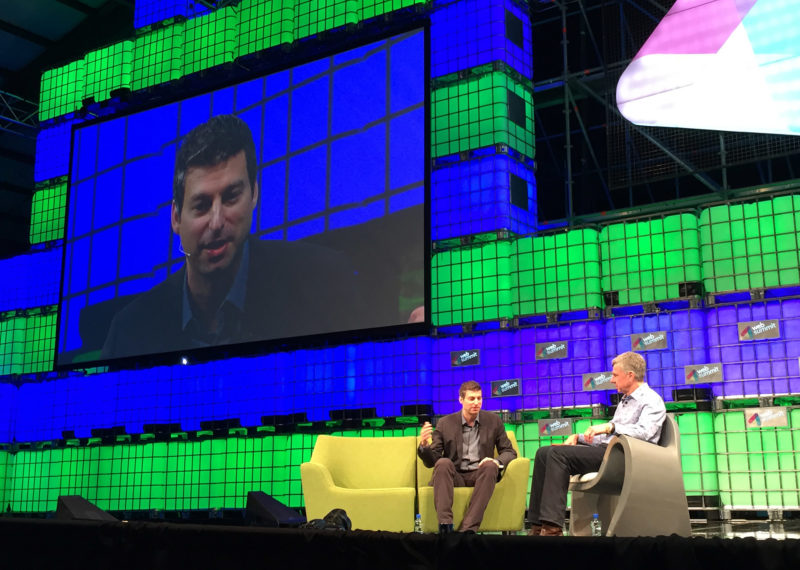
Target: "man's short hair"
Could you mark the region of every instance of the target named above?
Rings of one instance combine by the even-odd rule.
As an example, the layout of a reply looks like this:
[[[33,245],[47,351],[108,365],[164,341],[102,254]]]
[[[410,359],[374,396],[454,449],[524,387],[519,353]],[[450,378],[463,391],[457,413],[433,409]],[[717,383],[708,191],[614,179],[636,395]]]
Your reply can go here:
[[[619,366],[626,372],[633,372],[637,381],[643,381],[646,373],[646,362],[643,356],[635,352],[629,351],[619,355],[612,360],[612,366]]]
[[[483,391],[479,383],[475,381],[466,381],[460,386],[459,393],[459,397],[463,399],[467,391]]]
[[[197,126],[184,136],[176,155],[176,159],[173,183],[173,199],[179,214],[182,210],[185,188],[186,173],[190,167],[209,167],[217,165],[244,151],[251,191],[254,191],[257,172],[255,146],[252,133],[248,125],[236,115],[227,114],[214,116],[207,121]]]

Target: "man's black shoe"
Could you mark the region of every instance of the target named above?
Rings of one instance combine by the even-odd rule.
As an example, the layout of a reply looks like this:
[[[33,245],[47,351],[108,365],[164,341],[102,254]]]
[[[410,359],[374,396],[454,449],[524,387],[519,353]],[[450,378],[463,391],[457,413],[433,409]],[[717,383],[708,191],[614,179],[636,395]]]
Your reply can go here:
[[[439,524],[439,534],[450,534],[454,532],[454,529],[453,524]]]
[[[476,531],[471,529],[468,529],[461,532],[464,534],[476,534]]]

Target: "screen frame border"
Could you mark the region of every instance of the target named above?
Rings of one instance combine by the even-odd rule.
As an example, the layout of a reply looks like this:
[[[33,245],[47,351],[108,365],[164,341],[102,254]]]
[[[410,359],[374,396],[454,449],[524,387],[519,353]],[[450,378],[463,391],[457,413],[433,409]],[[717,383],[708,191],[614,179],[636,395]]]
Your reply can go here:
[[[366,29],[355,38],[344,29],[335,38],[327,37],[323,46],[316,37],[302,39],[295,55],[287,57],[285,47],[279,46],[240,57],[233,62],[191,74],[178,80],[133,93],[115,107],[111,105],[101,106],[93,118],[73,123],[70,130],[70,152],[64,219],[64,230],[53,363],[54,371],[70,371],[103,368],[114,370],[134,369],[177,364],[192,364],[238,357],[254,357],[293,350],[323,348],[345,344],[398,339],[427,335],[433,330],[432,314],[431,171],[431,34],[429,17],[417,17],[408,21],[389,23],[371,33]],[[425,314],[423,322],[409,323],[222,345],[116,358],[60,363],[62,332],[62,309],[66,282],[67,250],[73,168],[74,138],[76,130],[176,103],[261,78],[413,31],[423,32],[424,57],[423,86],[424,117],[423,190],[423,281]],[[278,64],[267,56],[282,55]],[[85,116],[89,114],[92,105],[84,107]]]

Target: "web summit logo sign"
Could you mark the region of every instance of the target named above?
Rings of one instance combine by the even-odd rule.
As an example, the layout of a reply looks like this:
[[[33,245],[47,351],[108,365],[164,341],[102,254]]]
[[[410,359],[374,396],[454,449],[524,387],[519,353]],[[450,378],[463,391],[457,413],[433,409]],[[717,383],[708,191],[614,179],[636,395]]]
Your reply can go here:
[[[491,382],[491,391],[492,397],[499,397],[520,395],[520,379],[511,379],[509,380],[500,380]]]
[[[593,373],[583,374],[583,391],[608,390],[614,388],[612,381],[611,383],[612,373],[610,372],[604,372],[600,373]]]
[[[785,408],[777,406],[778,407],[750,408],[746,408],[744,412],[746,420],[746,428],[751,429],[766,427],[788,427],[788,417]]]
[[[631,344],[631,350],[638,351],[665,349],[667,348],[667,337],[665,331],[658,331],[660,332],[631,334],[630,336]]]
[[[572,435],[572,421],[568,419],[542,419],[538,421],[539,434],[546,437],[551,436],[557,436]]]
[[[722,363],[720,363],[684,366],[684,373],[687,384],[718,382],[723,381],[722,368]]]
[[[755,340],[780,338],[780,328],[777,320],[765,320],[761,321],[745,322],[738,323],[739,337],[739,341],[750,341]]]
[[[466,350],[462,351],[451,351],[450,354],[451,365],[454,367],[471,366],[480,364],[480,350]]]
[[[536,343],[535,348],[536,346],[535,359],[537,360],[554,359],[563,359],[568,357],[568,343],[559,341],[554,343]]]

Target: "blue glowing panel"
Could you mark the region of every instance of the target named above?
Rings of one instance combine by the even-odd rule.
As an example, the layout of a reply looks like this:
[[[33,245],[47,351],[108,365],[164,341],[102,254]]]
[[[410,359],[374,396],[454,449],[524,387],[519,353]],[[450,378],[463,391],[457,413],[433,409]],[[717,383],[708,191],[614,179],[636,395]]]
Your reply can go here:
[[[516,234],[527,234],[535,231],[537,227],[536,181],[533,169],[506,155],[493,155],[458,162],[436,165],[431,174],[431,211],[432,239],[438,240],[506,229]]]
[[[73,122],[66,122],[40,130],[36,140],[36,152],[34,168],[34,182],[41,182],[64,176],[69,173],[69,153],[71,133]]]
[[[58,284],[61,265],[62,252],[61,248],[54,248],[43,251],[0,260],[0,275],[13,276],[13,278],[0,279],[0,312],[21,309],[55,305],[58,301]]]
[[[433,341],[433,398],[434,410],[437,415],[450,413],[461,409],[458,401],[460,385],[465,381],[474,380],[481,384],[484,398],[484,408],[491,410],[517,410],[521,408],[522,396],[491,397],[491,382],[499,380],[512,380],[519,377],[518,361],[520,355],[512,333],[489,333],[461,338],[438,338]],[[479,365],[453,365],[452,352],[462,352],[480,350]]]
[[[520,368],[524,398],[523,409],[536,409],[586,406],[597,403],[607,403],[608,396],[602,392],[584,391],[582,386],[583,374],[604,371],[610,368],[610,363],[604,354],[603,347],[604,331],[600,322],[578,322],[556,325],[540,325],[519,331],[520,355]],[[536,345],[540,343],[555,343],[568,342],[568,357],[564,359],[536,359]]]
[[[0,442],[10,442],[15,441],[15,430],[16,418],[18,407],[18,388],[12,384],[0,384]]]
[[[201,348],[207,346],[406,324],[412,309],[424,304],[425,117],[425,32],[413,31],[275,74],[138,113],[76,126],[73,131],[64,282],[58,343],[58,365]],[[253,197],[259,188],[251,221],[245,212],[240,227],[251,222],[251,235],[266,243],[258,251],[287,251],[274,240],[312,242],[320,262],[308,265],[330,274],[338,271],[361,283],[347,291],[366,290],[346,318],[325,324],[323,311],[337,310],[337,303],[326,303],[312,315],[275,318],[267,331],[226,334],[141,349],[126,341],[130,349],[109,349],[102,337],[122,339],[112,320],[130,302],[162,297],[144,295],[165,279],[171,283],[183,278],[184,252],[176,231],[197,232],[198,260],[205,256],[204,242],[220,248],[231,231],[229,219],[217,239],[209,237],[212,230],[193,226],[173,208],[173,173],[183,137],[215,116],[233,113],[249,128],[255,147]],[[192,316],[194,282],[186,281],[185,293],[170,305],[180,305],[181,335],[187,332]],[[287,296],[314,282],[321,288],[325,277],[298,279],[297,287],[285,288]],[[276,268],[265,280],[269,281],[308,270]],[[265,298],[260,305],[280,308],[288,303]],[[78,331],[93,331],[91,342]],[[249,269],[261,276],[260,266]],[[405,306],[409,297],[417,305]],[[406,290],[411,275],[411,294]]]
[[[196,13],[195,5],[202,8],[202,3],[191,0],[136,0],[134,10],[134,28],[140,28],[166,20],[177,16],[188,17],[192,17],[201,13]]]
[[[687,310],[652,314],[614,317],[605,321],[605,349],[610,358],[618,354],[631,350],[631,335],[660,332],[666,332],[667,348],[662,350],[645,350],[640,352],[647,363],[646,382],[667,401],[673,401],[672,390],[686,387],[686,380],[684,376],[684,366],[714,362],[713,356],[709,356],[706,338],[706,314],[701,310]]]
[[[723,397],[759,396],[793,394],[800,392],[800,371],[797,366],[800,355],[800,300],[790,300],[750,303],[708,308],[709,361],[723,363],[723,382],[710,384],[713,395]],[[781,332],[779,338],[749,341],[740,341],[738,323],[775,319]]]
[[[431,72],[433,77],[439,77],[496,61],[502,61],[527,78],[532,78],[532,29],[529,15],[514,2],[510,0],[467,0],[460,2],[452,2],[431,13]]]

